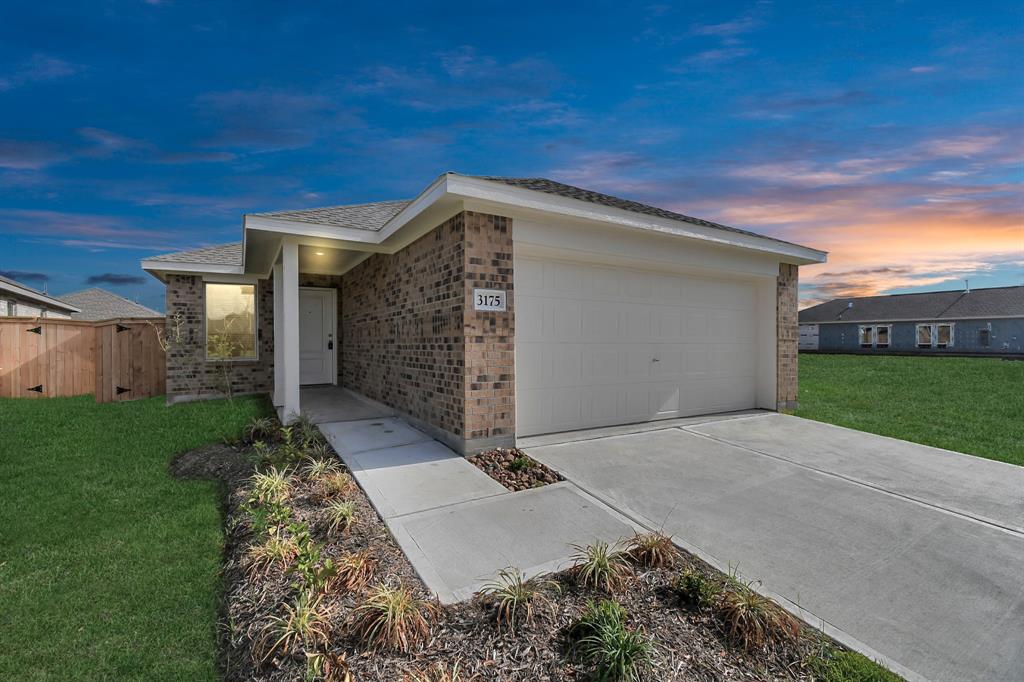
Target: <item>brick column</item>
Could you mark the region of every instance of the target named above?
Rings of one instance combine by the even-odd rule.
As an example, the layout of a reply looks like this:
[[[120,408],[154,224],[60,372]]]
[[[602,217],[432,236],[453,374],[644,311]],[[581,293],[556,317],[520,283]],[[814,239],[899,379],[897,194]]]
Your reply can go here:
[[[511,218],[467,211],[465,215],[465,295],[464,318],[465,354],[465,451],[472,452],[491,447],[511,446],[514,442],[515,426],[513,250]],[[506,290],[506,312],[486,312],[473,310],[473,288]]]
[[[777,410],[796,410],[798,393],[798,348],[799,334],[798,311],[798,265],[780,263],[777,287]]]

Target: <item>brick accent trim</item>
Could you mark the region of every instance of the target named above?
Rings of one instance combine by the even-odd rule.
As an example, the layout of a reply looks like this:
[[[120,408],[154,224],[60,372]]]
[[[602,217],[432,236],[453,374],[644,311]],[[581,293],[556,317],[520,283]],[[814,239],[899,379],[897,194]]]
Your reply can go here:
[[[799,334],[798,311],[798,265],[780,263],[777,284],[777,410],[791,410],[797,408],[798,390],[798,350]]]

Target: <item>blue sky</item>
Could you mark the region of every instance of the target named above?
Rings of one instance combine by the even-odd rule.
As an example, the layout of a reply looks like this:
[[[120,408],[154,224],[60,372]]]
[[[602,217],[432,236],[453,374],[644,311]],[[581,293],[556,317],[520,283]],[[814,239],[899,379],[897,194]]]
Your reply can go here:
[[[138,260],[154,253],[238,240],[243,212],[411,197],[442,172],[550,177],[830,250],[830,263],[802,270],[804,302],[840,295],[950,288],[969,276],[973,287],[1020,284],[1024,275],[1024,77],[1024,5],[1018,2],[738,3],[635,4],[487,3],[407,5],[392,3],[241,3],[112,0],[101,3],[11,3],[0,26],[0,271],[58,294],[97,284],[162,310],[162,286],[139,269]]]

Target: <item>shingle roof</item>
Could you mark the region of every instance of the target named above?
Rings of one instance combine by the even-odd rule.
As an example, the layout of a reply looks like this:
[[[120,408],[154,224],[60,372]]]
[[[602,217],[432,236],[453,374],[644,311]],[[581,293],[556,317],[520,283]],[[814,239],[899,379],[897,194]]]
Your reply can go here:
[[[627,199],[621,198],[543,178],[521,178],[490,176],[466,176],[508,185],[607,206],[641,214],[686,222],[727,231],[766,239],[787,244],[793,243],[753,232],[690,216]]]
[[[963,290],[835,299],[800,311],[798,320],[803,324],[841,321],[846,322],[879,322],[895,320],[927,321],[932,320],[995,317],[1024,317],[1024,286]]]
[[[33,288],[6,276],[0,275],[0,290],[7,290],[17,296],[23,296],[48,306],[59,308],[66,311],[75,311],[75,305],[63,301],[59,298]]]
[[[94,321],[121,318],[165,317],[161,313],[100,288],[91,288],[61,296],[60,299],[79,308],[81,312],[72,314],[73,319]]]
[[[177,262],[222,265],[242,265],[243,259],[242,242],[231,243],[172,253],[158,255],[145,259],[149,261],[166,262]]]
[[[297,210],[290,210],[249,214],[249,215],[340,227],[373,231],[379,231],[383,226],[403,209],[410,204],[411,200],[394,200],[388,201]]]

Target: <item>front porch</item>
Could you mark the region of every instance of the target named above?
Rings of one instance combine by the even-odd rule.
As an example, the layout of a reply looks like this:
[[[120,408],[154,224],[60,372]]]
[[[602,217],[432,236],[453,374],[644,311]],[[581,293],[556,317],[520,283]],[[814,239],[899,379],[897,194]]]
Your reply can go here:
[[[396,415],[394,410],[366,398],[348,389],[335,385],[318,385],[300,387],[300,397],[303,413],[317,425],[335,422],[343,422],[370,419],[386,418]]]

